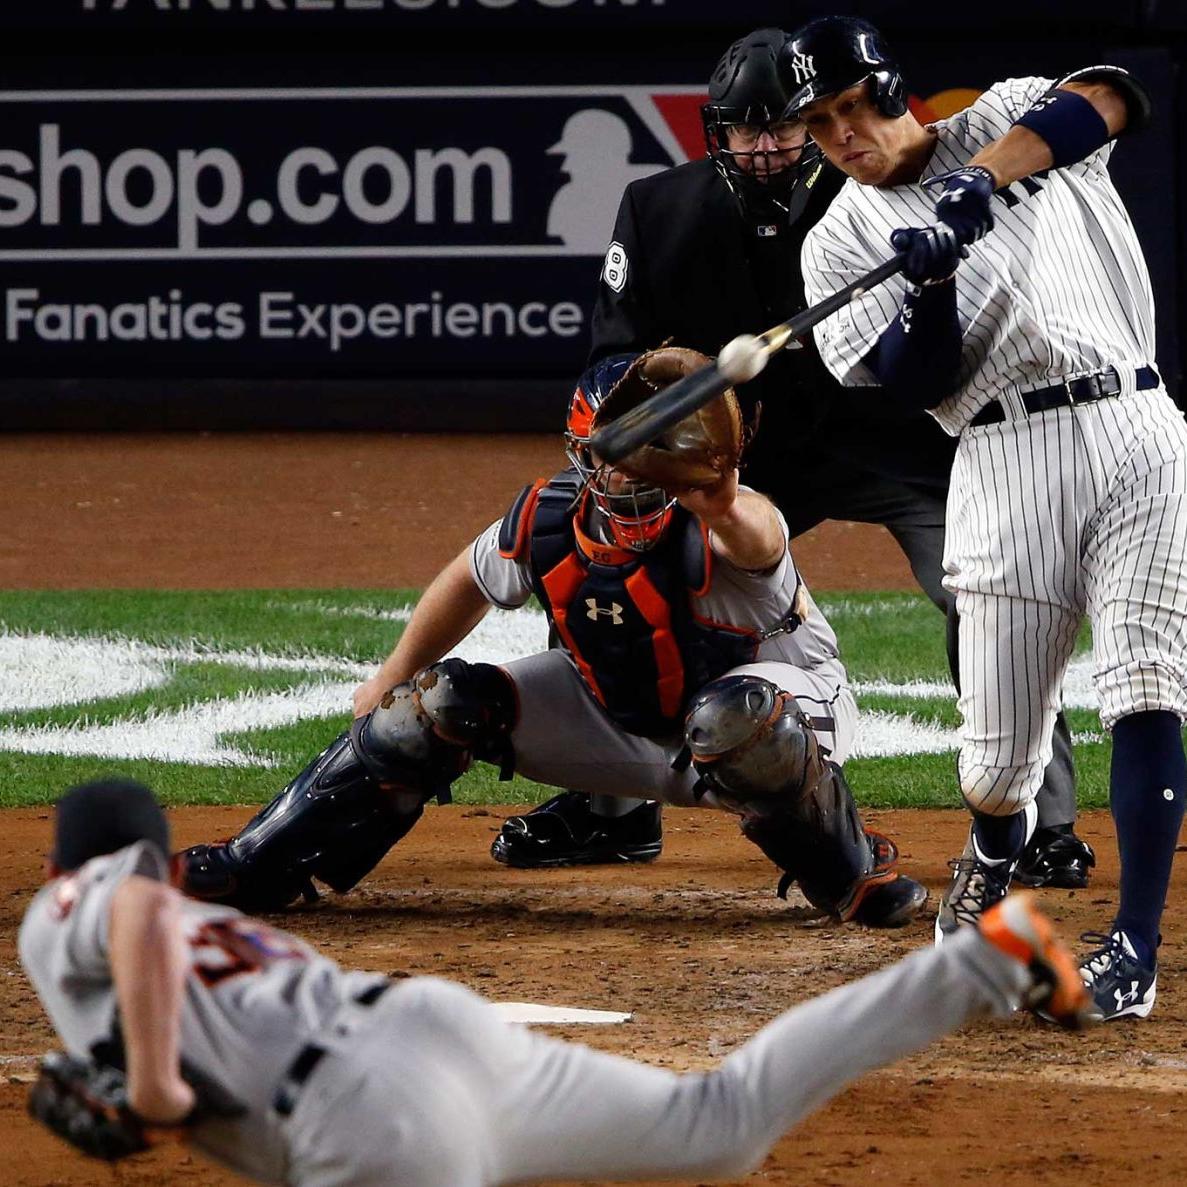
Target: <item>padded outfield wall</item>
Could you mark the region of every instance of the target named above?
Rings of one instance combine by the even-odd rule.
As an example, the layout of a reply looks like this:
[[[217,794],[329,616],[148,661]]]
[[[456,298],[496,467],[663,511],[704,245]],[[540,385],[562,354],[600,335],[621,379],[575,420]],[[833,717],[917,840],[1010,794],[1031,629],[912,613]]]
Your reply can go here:
[[[791,25],[836,5],[690,0],[45,0],[6,7],[0,118],[0,258],[3,262],[0,400],[8,427],[379,426],[411,429],[551,429],[587,349],[590,310],[619,196],[628,181],[703,153],[697,109],[714,60],[733,37],[761,24]],[[1176,4],[997,4],[993,30],[947,5],[879,3],[847,6],[882,23],[899,49],[917,112],[942,117],[1000,76],[1059,72],[1102,59],[1134,67],[1153,90],[1158,116],[1153,127],[1119,146],[1112,168],[1145,243],[1159,299],[1159,364],[1177,390],[1182,368],[1177,330],[1183,221],[1179,211],[1179,67],[1185,23]]]

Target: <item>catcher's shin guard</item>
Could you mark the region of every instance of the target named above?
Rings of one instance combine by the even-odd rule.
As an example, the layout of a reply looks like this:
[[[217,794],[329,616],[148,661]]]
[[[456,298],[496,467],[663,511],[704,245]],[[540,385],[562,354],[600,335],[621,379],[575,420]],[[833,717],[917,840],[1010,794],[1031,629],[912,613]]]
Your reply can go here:
[[[508,737],[515,720],[514,690],[508,678],[494,666],[447,659],[431,666],[389,692],[374,711],[358,719],[225,845],[195,846],[182,854],[183,886],[192,896],[252,909],[280,909],[303,895],[315,897],[312,881],[315,877],[341,893],[353,888],[419,820],[426,799],[447,796],[451,782],[467,769],[475,756],[499,761],[508,777],[512,763]]]
[[[794,880],[810,904],[842,921],[853,921],[876,927],[895,927],[911,921],[927,899],[923,886],[897,872],[898,849],[889,838],[864,828],[843,773],[837,765],[827,762],[818,784],[798,803],[779,810],[743,814],[742,832],[785,872],[778,885],[781,897]]]
[[[230,841],[224,844],[195,846],[182,853],[183,889],[194,897],[226,903],[248,910],[282,909],[301,897],[316,898],[312,877],[317,877],[339,891],[349,890],[378,863],[390,847],[410,830],[422,813],[423,800],[387,793],[361,763],[352,730],[343,733],[301,772]]]
[[[742,815],[742,832],[785,872],[778,891],[782,896],[793,879],[798,882],[809,903],[843,921],[854,920],[874,926],[898,926],[912,918],[927,899],[923,887],[896,872],[897,851],[890,839],[865,831],[841,768],[825,759],[810,722],[791,695],[759,676],[726,676],[708,684],[693,701],[684,727],[688,754],[701,777],[698,786],[712,791],[719,802]]]

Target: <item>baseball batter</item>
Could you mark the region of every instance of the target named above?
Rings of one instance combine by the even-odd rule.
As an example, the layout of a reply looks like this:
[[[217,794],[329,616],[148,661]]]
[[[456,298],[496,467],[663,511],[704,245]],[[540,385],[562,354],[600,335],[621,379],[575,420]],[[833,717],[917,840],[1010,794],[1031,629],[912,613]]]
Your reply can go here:
[[[1095,672],[1102,722],[1114,734],[1111,798],[1122,862],[1120,911],[1081,967],[1103,1018],[1148,1014],[1155,997],[1159,927],[1187,786],[1179,723],[1187,707],[1187,428],[1154,367],[1154,310],[1148,274],[1136,234],[1106,169],[1113,139],[1149,114],[1145,93],[1124,70],[1093,66],[1062,79],[1021,78],[999,83],[953,118],[923,128],[908,111],[889,116],[879,98],[902,80],[874,28],[842,17],[810,23],[789,46],[785,67],[802,82],[793,104],[826,155],[851,178],[804,244],[803,263],[810,300],[818,301],[885,258],[892,246],[904,254],[904,279],[867,293],[816,331],[823,359],[842,382],[883,385],[891,399],[914,399],[959,441],[948,505],[945,569],[961,618],[961,789],[974,817],[969,842],[941,906],[936,939],[949,935],[1004,895],[1034,819],[1033,797],[1048,759],[1059,690],[1084,614],[1093,625]]]
[[[296,899],[314,875],[339,891],[353,887],[418,819],[425,799],[443,793],[476,756],[548,784],[613,795],[644,793],[669,804],[722,808],[738,814],[743,833],[781,869],[780,894],[794,879],[810,902],[836,919],[880,927],[904,925],[927,899],[922,885],[896,872],[894,844],[863,826],[841,767],[852,746],[857,710],[831,629],[800,578],[788,548],[786,522],[768,499],[737,484],[741,428],[736,406],[725,422],[737,438],[719,481],[676,497],[593,458],[588,441],[600,407],[624,393],[647,394],[705,356],[670,348],[602,361],[583,376],[571,400],[566,441],[573,468],[524,489],[507,512],[432,581],[388,660],[355,693],[356,722],[228,844],[197,846],[184,854],[187,891],[203,898],[278,906]],[[562,646],[500,667],[443,658],[494,606],[517,607],[537,596]]]
[[[382,975],[345,971],[298,939],[227,908],[187,900],[167,886],[168,827],[149,790],[136,784],[113,780],[76,787],[58,802],[51,880],[29,907],[18,938],[22,962],[68,1052],[82,1064],[72,1084],[49,1086],[49,1062],[34,1095],[34,1113],[79,1147],[94,1153],[101,1126],[108,1158],[122,1132],[137,1135],[145,1124],[184,1127],[196,1148],[257,1181],[307,1187],[465,1187],[535,1180],[702,1178],[741,1175],[757,1166],[780,1135],[862,1073],[913,1051],[979,1013],[1006,1013],[1023,999],[1070,1026],[1082,1018],[1085,996],[1073,962],[1026,896],[1015,896],[948,946],[921,950],[899,964],[783,1014],[711,1071],[680,1075],[503,1024],[490,1004],[461,986],[428,977],[390,983]],[[197,1074],[239,1105],[218,1118],[195,1110]],[[91,1063],[93,1045],[113,1036],[127,1079]],[[105,1113],[95,1108],[96,1095],[121,1104]]]

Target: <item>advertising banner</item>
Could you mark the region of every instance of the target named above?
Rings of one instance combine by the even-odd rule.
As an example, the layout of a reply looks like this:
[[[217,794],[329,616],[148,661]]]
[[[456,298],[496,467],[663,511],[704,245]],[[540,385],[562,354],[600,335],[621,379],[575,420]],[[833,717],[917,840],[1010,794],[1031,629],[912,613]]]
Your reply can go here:
[[[699,88],[505,88],[444,90],[408,89],[99,91],[0,94],[0,261],[4,261],[3,338],[7,374],[117,374],[133,366],[163,373],[299,375],[548,371],[578,367],[587,348],[589,307],[619,197],[628,182],[699,153]]]

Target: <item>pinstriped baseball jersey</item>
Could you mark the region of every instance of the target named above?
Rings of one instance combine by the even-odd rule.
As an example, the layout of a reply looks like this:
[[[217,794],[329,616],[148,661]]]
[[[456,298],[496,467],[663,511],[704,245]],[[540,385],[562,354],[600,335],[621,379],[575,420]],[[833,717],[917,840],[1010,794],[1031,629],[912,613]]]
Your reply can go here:
[[[1139,390],[1137,371],[1154,363],[1154,310],[1147,270],[1132,225],[1107,174],[1108,145],[1079,163],[1017,182],[993,198],[995,225],[956,270],[955,289],[963,364],[957,390],[931,411],[943,428],[960,438],[948,498],[944,585],[955,594],[961,621],[959,667],[962,675],[960,780],[967,803],[987,814],[1010,815],[1032,801],[1052,752],[1051,737],[1065,673],[1084,614],[1092,620],[1096,684],[1105,726],[1146,709],[1187,713],[1187,424],[1161,386]],[[809,300],[817,301],[886,258],[893,229],[933,223],[935,195],[914,184],[878,189],[850,180],[804,244],[803,263]],[[933,126],[937,146],[921,180],[956,168],[1001,136],[1054,84],[1030,77],[998,83],[962,113]],[[862,361],[901,308],[906,282],[901,278],[868,293],[816,329],[822,356],[833,373],[850,385],[875,381]],[[1107,369],[1114,373],[1118,394],[1086,405],[1028,413],[1022,393]],[[994,400],[1001,420],[970,426],[977,412]]]
[[[1111,143],[1074,166],[1044,172],[1008,187],[993,198],[994,230],[973,245],[957,273],[957,312],[964,342],[959,388],[931,412],[943,428],[954,437],[990,399],[1016,400],[1018,392],[1114,366],[1126,372],[1154,361],[1154,314],[1151,284],[1134,229],[1107,172]],[[935,194],[922,188],[923,180],[963,166],[983,147],[1002,136],[1055,82],[1045,78],[1020,78],[995,84],[966,110],[933,125],[936,148],[918,183],[882,188],[849,181],[805,241],[802,258],[807,300],[815,304],[890,256],[889,236],[896,228],[933,224]],[[862,361],[898,313],[907,282],[899,277],[868,292],[816,328],[816,341],[829,370],[846,385],[875,385],[877,381]]]

